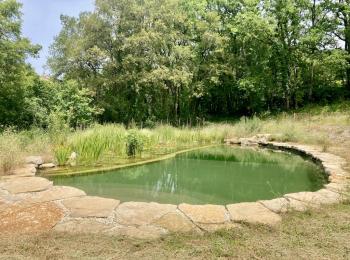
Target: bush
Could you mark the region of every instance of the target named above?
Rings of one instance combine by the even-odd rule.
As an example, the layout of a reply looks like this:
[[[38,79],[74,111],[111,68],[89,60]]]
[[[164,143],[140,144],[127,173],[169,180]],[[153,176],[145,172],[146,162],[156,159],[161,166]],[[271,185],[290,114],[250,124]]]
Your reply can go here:
[[[126,151],[128,156],[131,157],[135,157],[137,153],[138,154],[142,155],[141,154],[143,148],[144,140],[143,136],[138,133],[138,131],[134,130],[129,130],[126,139]]]

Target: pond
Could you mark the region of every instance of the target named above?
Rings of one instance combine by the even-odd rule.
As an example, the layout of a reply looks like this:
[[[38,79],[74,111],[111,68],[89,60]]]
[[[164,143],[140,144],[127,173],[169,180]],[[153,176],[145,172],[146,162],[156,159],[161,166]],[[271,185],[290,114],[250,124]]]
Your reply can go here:
[[[52,178],[55,185],[71,186],[82,189],[89,195],[94,195],[103,197],[119,199],[123,202],[130,201],[138,201],[177,204],[181,203],[200,204],[223,204],[255,201],[276,198],[288,193],[303,191],[316,191],[324,185],[326,179],[320,167],[311,162],[297,155],[272,150],[234,147],[226,146],[216,146],[218,147],[205,148],[180,154],[174,158],[150,164],[107,172],[92,174],[84,176],[60,177]]]

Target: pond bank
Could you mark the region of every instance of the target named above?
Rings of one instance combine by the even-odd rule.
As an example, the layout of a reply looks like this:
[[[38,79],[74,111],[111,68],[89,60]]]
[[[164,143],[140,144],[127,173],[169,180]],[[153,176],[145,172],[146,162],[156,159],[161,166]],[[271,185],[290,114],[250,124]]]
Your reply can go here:
[[[121,203],[117,200],[86,196],[84,192],[75,188],[52,186],[51,181],[38,177],[12,177],[2,178],[0,184],[0,208],[2,209],[0,227],[5,232],[29,232],[53,230],[59,231],[83,233],[102,233],[114,235],[124,235],[139,238],[156,238],[170,232],[187,232],[192,231],[201,233],[221,229],[227,229],[239,227],[242,222],[274,226],[280,222],[284,213],[292,211],[305,211],[311,208],[318,208],[325,204],[331,204],[341,202],[348,198],[349,173],[343,170],[345,160],[338,156],[324,152],[318,147],[297,144],[270,142],[263,140],[256,140],[255,145],[269,146],[281,149],[285,149],[306,154],[319,161],[329,175],[329,183],[322,189],[316,192],[302,192],[285,195],[277,199],[247,203],[230,204],[225,206],[217,205],[194,205],[184,204],[176,205],[152,203],[134,202]],[[234,142],[227,139],[228,143]]]

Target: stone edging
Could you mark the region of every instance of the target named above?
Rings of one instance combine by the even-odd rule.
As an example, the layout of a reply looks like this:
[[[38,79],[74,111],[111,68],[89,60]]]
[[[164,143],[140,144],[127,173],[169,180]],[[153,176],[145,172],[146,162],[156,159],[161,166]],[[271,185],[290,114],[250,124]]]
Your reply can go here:
[[[176,205],[139,202],[128,202],[122,203],[118,200],[87,196],[84,191],[72,187],[54,186],[49,180],[33,176],[33,166],[28,166],[19,171],[19,175],[0,178],[0,231],[5,232],[41,232],[50,230],[79,233],[101,233],[113,235],[124,235],[132,237],[150,239],[172,232],[205,232],[238,227],[243,222],[273,226],[281,222],[282,214],[291,211],[304,211],[326,204],[338,203],[349,198],[348,184],[350,176],[342,167],[346,164],[345,160],[338,156],[323,152],[318,148],[312,146],[288,143],[269,142],[259,136],[253,138],[236,140],[227,140],[226,144],[259,145],[265,147],[291,151],[311,157],[315,161],[321,164],[325,171],[329,176],[329,183],[321,190],[314,192],[302,192],[287,194],[280,198],[255,202],[233,204],[224,206],[220,205],[194,205],[184,204]]]

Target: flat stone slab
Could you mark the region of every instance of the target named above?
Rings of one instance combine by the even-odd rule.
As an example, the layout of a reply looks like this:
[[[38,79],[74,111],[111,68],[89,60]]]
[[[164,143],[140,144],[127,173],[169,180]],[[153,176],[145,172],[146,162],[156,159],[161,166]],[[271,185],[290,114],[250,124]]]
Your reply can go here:
[[[227,212],[224,206],[216,205],[196,205],[184,204],[180,204],[179,207],[180,210],[195,223],[210,224],[217,224],[224,223],[230,220]]]
[[[251,202],[247,203],[242,203],[227,205],[227,208],[230,214],[232,220],[236,222],[246,222],[256,224],[263,224],[272,226],[277,224],[281,221],[281,217],[277,214],[268,209],[259,203],[255,202]]]
[[[65,222],[60,223],[55,226],[53,230],[58,232],[77,233],[100,233],[112,228],[113,226],[108,225],[104,223],[102,223],[92,219],[73,219]]]
[[[106,232],[110,235],[125,236],[137,239],[148,239],[146,240],[153,239],[157,239],[164,235],[168,233],[167,231],[161,228],[153,226],[148,225],[145,225],[136,227],[132,226],[119,226],[112,229]]]
[[[56,167],[57,166],[53,163],[44,163],[46,164],[41,164],[39,167],[39,169],[47,169]]]
[[[160,219],[157,220],[152,224],[158,226],[171,232],[189,232],[197,229],[197,227],[186,217],[182,214],[178,212],[172,212],[162,216]]]
[[[37,192],[33,194],[19,194],[20,198],[21,197],[28,202],[32,203],[45,202],[60,200],[69,199],[69,198],[86,196],[85,192],[76,188],[67,186],[54,186],[49,189],[41,192]]]
[[[335,192],[330,191],[326,189],[322,189],[322,190],[315,192],[301,192],[297,193],[287,194],[284,197],[288,199],[292,199],[304,202],[312,207],[315,207],[315,203],[317,205],[326,204],[330,204],[339,203],[342,199],[341,195]]]
[[[289,207],[289,202],[287,199],[283,198],[276,198],[278,199],[267,200],[263,200],[258,202],[260,203],[267,208],[272,211],[276,213],[285,213],[288,211]]]
[[[50,202],[48,203],[33,204],[29,205],[25,203],[17,204],[13,205],[9,205],[4,209],[0,213],[0,227],[1,233],[9,233],[13,234],[18,233],[24,233],[43,232],[51,230],[64,216],[63,210],[55,203]]]
[[[127,202],[121,204],[116,211],[116,221],[123,225],[138,226],[150,224],[163,216],[169,213],[175,213],[177,207],[176,205],[152,203],[138,202]]]
[[[28,177],[35,176],[37,170],[35,166],[36,165],[31,164],[27,164],[24,166],[11,171],[12,174],[18,176],[24,177]]]
[[[350,187],[350,184],[345,182],[343,183],[330,183],[326,185],[325,186],[326,189],[339,193],[350,193],[349,191]]]
[[[25,193],[42,191],[52,187],[52,182],[44,178],[38,177],[19,177],[17,178],[13,178],[5,180],[4,182],[0,182],[0,188],[4,189],[8,191],[13,194]]]
[[[29,156],[25,158],[25,160],[27,164],[31,164],[40,165],[44,163],[44,161],[42,157],[40,156]]]
[[[70,217],[93,217],[106,218],[112,215],[115,208],[119,205],[120,201],[118,200],[90,196],[81,197],[68,199],[62,201],[62,203],[67,210],[70,211]]]

